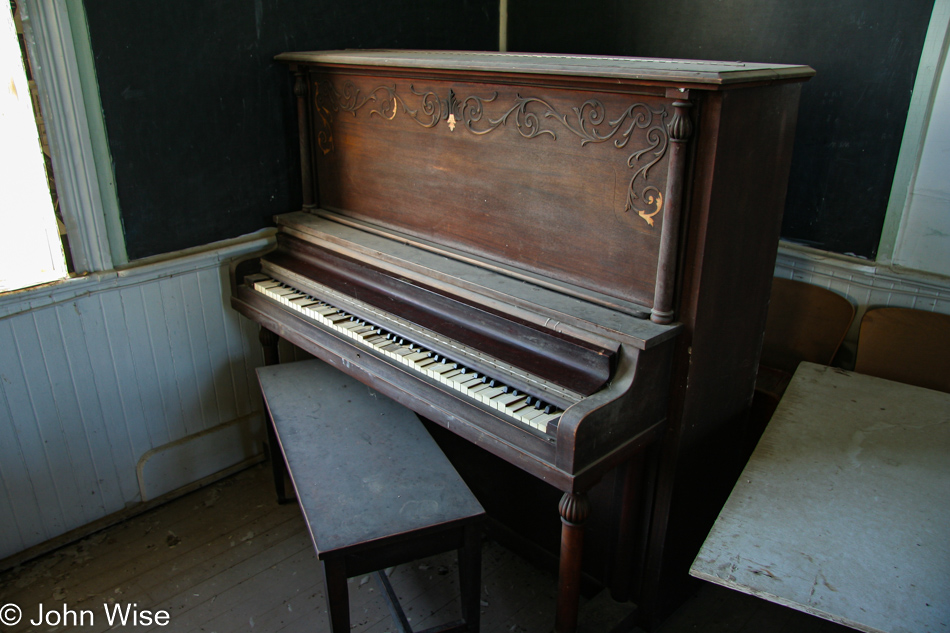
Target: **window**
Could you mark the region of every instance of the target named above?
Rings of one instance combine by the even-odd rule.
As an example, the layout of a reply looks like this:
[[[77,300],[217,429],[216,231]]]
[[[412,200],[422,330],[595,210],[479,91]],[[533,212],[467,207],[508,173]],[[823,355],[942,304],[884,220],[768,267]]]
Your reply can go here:
[[[14,18],[15,5],[5,5],[0,11],[0,135],[3,141],[0,145],[0,291],[16,289],[60,279],[67,275],[67,268],[59,230],[48,185],[46,165],[34,114],[34,104],[25,70]]]

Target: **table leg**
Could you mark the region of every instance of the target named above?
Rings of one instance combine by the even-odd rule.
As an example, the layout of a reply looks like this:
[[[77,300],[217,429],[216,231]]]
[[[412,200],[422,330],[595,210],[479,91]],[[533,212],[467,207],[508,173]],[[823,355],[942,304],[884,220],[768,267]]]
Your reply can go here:
[[[555,633],[573,633],[577,627],[584,524],[590,513],[590,504],[586,493],[569,493],[565,492],[560,502],[559,509],[562,522],[561,547],[560,553],[557,607],[555,625]]]

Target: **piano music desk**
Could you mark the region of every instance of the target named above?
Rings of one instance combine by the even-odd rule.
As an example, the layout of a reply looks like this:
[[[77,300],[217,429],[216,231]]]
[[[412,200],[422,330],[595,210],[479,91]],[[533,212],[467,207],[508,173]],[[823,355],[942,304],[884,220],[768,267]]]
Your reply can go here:
[[[864,631],[895,633],[946,631],[950,616],[950,394],[804,362],[798,368],[773,417],[692,566],[693,576]]]
[[[459,552],[462,621],[451,628],[440,626],[436,630],[478,632],[480,601],[480,544],[479,523],[485,512],[413,412],[324,363],[317,360],[258,368],[257,372],[271,421],[325,578],[329,614],[333,633],[350,632],[347,579],[453,549]],[[400,633],[412,632],[382,571],[377,575]]]

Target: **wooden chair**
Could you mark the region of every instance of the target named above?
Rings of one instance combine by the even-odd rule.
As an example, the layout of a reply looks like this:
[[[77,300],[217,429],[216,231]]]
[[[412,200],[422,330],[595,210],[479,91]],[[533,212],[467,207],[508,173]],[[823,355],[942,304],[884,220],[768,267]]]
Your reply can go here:
[[[905,308],[884,307],[868,310],[861,321],[855,368],[856,372],[950,393],[950,315]]]
[[[853,320],[855,311],[849,300],[828,289],[803,282],[775,277],[773,282],[761,357],[743,445],[747,457],[751,453],[772,416],[799,363],[805,361],[828,365],[832,362]]]
[[[774,278],[756,389],[779,398],[800,361],[807,361],[827,365],[832,362],[853,320],[855,311],[849,300],[826,288],[790,279]]]

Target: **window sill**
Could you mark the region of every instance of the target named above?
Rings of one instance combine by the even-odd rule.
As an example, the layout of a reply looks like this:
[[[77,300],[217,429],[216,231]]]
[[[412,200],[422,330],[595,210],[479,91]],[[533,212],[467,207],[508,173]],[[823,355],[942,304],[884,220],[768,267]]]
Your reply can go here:
[[[85,274],[27,288],[0,293],[0,319],[58,304],[96,293],[149,282],[206,268],[217,267],[236,258],[270,248],[275,242],[275,229],[264,229],[254,233],[196,248],[138,261],[118,269]]]

